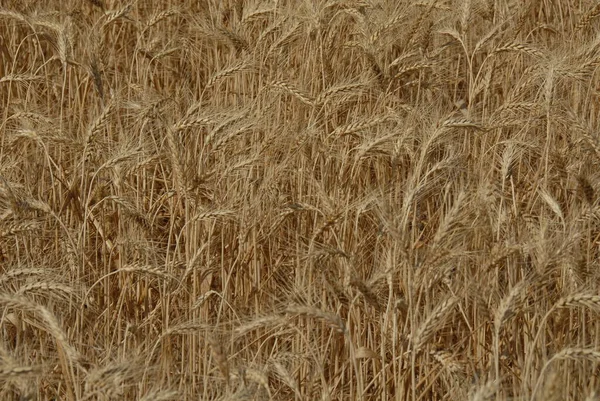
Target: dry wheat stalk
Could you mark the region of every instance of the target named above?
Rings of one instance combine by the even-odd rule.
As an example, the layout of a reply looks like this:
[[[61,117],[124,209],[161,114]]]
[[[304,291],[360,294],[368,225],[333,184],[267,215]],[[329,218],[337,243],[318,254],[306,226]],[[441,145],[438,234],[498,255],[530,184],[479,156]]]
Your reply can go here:
[[[293,390],[296,397],[300,397],[301,395],[298,385],[296,381],[289,372],[283,364],[277,361],[271,363],[274,369],[274,371],[277,375],[287,386]]]
[[[277,11],[275,8],[257,8],[256,10],[250,11],[244,13],[242,20],[243,23],[250,23],[263,18],[268,18]]]
[[[146,393],[139,401],[171,401],[176,400],[181,398],[181,393],[176,390],[151,390]]]
[[[594,188],[590,182],[586,177],[582,175],[577,175],[577,183],[583,194],[583,197],[587,203],[591,206],[594,204],[595,198]]]
[[[210,330],[214,329],[214,327],[205,323],[196,322],[195,320],[190,322],[185,322],[171,327],[163,333],[161,333],[147,353],[145,364],[144,378],[147,374],[149,365],[153,362],[154,355],[158,347],[163,341],[165,339],[172,335],[185,335],[202,334],[206,336],[206,333]]]
[[[576,360],[589,360],[595,362],[600,362],[600,352],[593,349],[583,348],[567,348],[554,355],[551,359],[561,359]]]
[[[396,72],[394,76],[396,79],[406,74],[416,71],[420,71],[426,69],[432,68],[434,64],[428,63],[417,63],[403,67]]]
[[[202,306],[210,296],[215,294],[220,296],[221,295],[217,292],[213,290],[211,290],[207,292],[199,297],[196,301],[192,307],[192,309],[196,309]]]
[[[262,30],[259,35],[255,42],[255,49],[259,49],[262,48],[262,45],[272,33],[279,31],[282,26],[288,21],[288,16],[282,16],[269,25],[266,29]]]
[[[205,117],[199,116],[187,116],[181,120],[176,123],[173,128],[176,131],[180,131],[185,130],[190,128],[194,128],[207,125],[214,124],[215,122],[213,119]]]
[[[496,395],[498,387],[498,381],[490,381],[480,386],[471,391],[471,394],[469,398],[470,401],[487,401],[492,399]]]
[[[268,374],[256,369],[250,368],[244,368],[243,373],[244,379],[247,379],[256,383],[263,387],[267,392],[269,399],[272,399],[272,396],[269,384],[269,378]]]
[[[355,133],[356,132],[374,127],[385,122],[392,120],[394,116],[387,116],[385,115],[380,117],[375,117],[364,120],[361,120],[336,128],[332,134],[336,136],[342,136]]]
[[[41,374],[41,370],[39,367],[27,366],[14,365],[3,363],[3,365],[0,369],[0,381],[7,381],[17,379],[30,377],[35,376]]]
[[[204,91],[206,91],[215,85],[219,81],[223,80],[236,74],[242,71],[246,71],[250,70],[251,64],[246,61],[241,62],[223,69],[213,74],[207,82]]]
[[[127,265],[109,274],[126,273],[135,273],[146,274],[154,276],[161,278],[165,280],[176,280],[175,278],[166,272],[161,268],[157,266],[150,265],[136,264],[130,264],[132,265]]]
[[[420,352],[423,348],[435,333],[444,323],[450,313],[459,300],[457,297],[451,296],[438,304],[436,307],[421,324],[415,333],[412,340],[413,346],[413,352]]]
[[[583,292],[585,293],[578,293],[569,295],[558,300],[543,317],[539,325],[539,327],[533,340],[530,346],[532,350],[534,350],[538,342],[540,337],[544,331],[546,322],[549,317],[555,310],[570,307],[586,307],[596,311],[600,311],[600,296],[593,294]],[[525,375],[527,376],[533,360],[533,351],[531,351],[526,359],[526,370]]]
[[[263,317],[258,317],[247,323],[237,327],[232,331],[236,338],[241,337],[255,330],[270,326],[277,326],[285,322],[285,317],[281,315],[268,315]]]
[[[207,339],[208,345],[209,343],[211,349],[212,355],[218,367],[218,368],[226,382],[228,386],[230,381],[229,368],[229,362],[222,343],[214,336],[209,336]]]
[[[534,48],[529,45],[517,43],[510,43],[508,44],[502,45],[498,47],[494,50],[495,53],[515,51],[525,53],[538,58],[544,58],[545,56],[543,52],[539,50]]]
[[[0,283],[11,280],[17,279],[21,277],[34,276],[38,276],[42,277],[48,274],[48,270],[40,268],[28,268],[24,267],[22,268],[12,269],[4,273],[0,278]]]
[[[369,83],[361,82],[356,83],[342,84],[333,86],[322,92],[318,95],[315,101],[315,105],[322,105],[329,102],[334,98],[344,95],[357,96],[362,96],[365,91],[370,87]]]
[[[284,81],[273,81],[269,86],[282,89],[289,93],[298,99],[302,102],[308,105],[313,106],[315,101],[307,94],[298,89],[292,85]]]
[[[229,41],[227,42],[231,43],[238,52],[249,49],[249,44],[240,34],[233,31],[229,29],[224,28],[220,28],[216,31]]]
[[[17,83],[18,84],[29,84],[36,81],[40,79],[40,77],[36,75],[20,74],[8,74],[0,78],[0,83],[13,82]]]
[[[531,399],[535,399],[538,390],[543,381],[544,374],[553,361],[560,360],[570,360],[574,361],[587,360],[596,363],[600,363],[600,352],[589,348],[565,348],[548,360],[544,365],[540,373],[532,392]]]
[[[350,286],[355,287],[363,296],[367,303],[374,307],[376,311],[380,312],[382,309],[379,299],[375,293],[370,289],[368,285],[361,280],[355,279],[350,281]]]
[[[443,350],[432,350],[430,353],[447,371],[453,374],[457,374],[462,372],[463,366],[459,363],[451,352]]]
[[[176,15],[178,15],[180,11],[176,8],[172,8],[157,13],[152,16],[146,23],[144,27],[144,31],[145,30],[170,17]]]
[[[213,143],[214,151],[217,152],[224,146],[232,139],[242,134],[249,132],[251,133],[254,132],[255,126],[255,122],[250,122],[228,132],[222,135],[216,140]],[[206,144],[208,145],[210,143],[207,138]]]
[[[585,28],[590,25],[591,21],[595,18],[600,15],[600,4],[597,4],[589,10],[584,15],[579,21],[575,27],[575,30],[581,30]]]
[[[116,397],[123,396],[122,389],[124,384],[135,376],[132,363],[128,361],[126,362],[114,362],[98,368],[91,370],[86,377],[84,388],[86,394],[83,400],[92,399],[101,394],[111,397]]]
[[[503,324],[512,317],[515,316],[522,307],[523,299],[524,295],[529,284],[528,282],[523,280],[511,288],[507,295],[503,298],[496,311],[494,321],[496,333],[499,333]]]
[[[586,307],[592,310],[600,312],[600,296],[598,295],[587,293],[577,293],[564,297],[560,299],[555,303],[554,308],[581,307],[581,306]]]
[[[25,295],[28,293],[40,293],[40,295],[44,293],[50,293],[49,297],[50,296],[60,298],[62,297],[67,300],[71,297],[77,298],[77,293],[74,289],[69,286],[63,284],[48,282],[34,282],[36,283],[31,283],[20,286],[16,293],[19,295]]]
[[[79,364],[81,357],[77,351],[68,341],[68,337],[61,327],[56,318],[48,309],[36,303],[21,295],[4,294],[0,293],[0,303],[7,307],[34,314],[33,317],[39,319],[40,327],[53,336],[56,341],[57,345],[66,355],[70,363],[75,364]],[[68,369],[63,366],[64,370],[63,374],[68,375]]]
[[[125,16],[131,12],[132,8],[132,4],[126,4],[126,5],[118,9],[111,10],[105,11],[105,15],[106,19],[103,24],[102,28],[106,27],[113,22],[120,18],[128,18]]]
[[[592,348],[572,348],[595,331],[599,303],[596,288],[600,213],[594,168],[600,155],[597,78],[600,38],[592,36],[599,8],[590,2],[557,2],[442,1],[346,0],[316,1],[178,1],[157,9],[146,4],[90,0],[68,11],[56,0],[32,9],[15,0],[5,0],[0,10],[0,233],[0,293],[14,301],[0,300],[4,314],[0,347],[0,399],[25,398],[78,400],[107,399],[332,399],[532,399],[532,389],[541,382],[534,399],[583,398],[591,393],[598,356]],[[535,330],[507,330],[522,317]],[[554,350],[560,351],[542,377],[537,377]],[[386,294],[379,293],[379,276],[387,278]],[[530,279],[531,272],[541,272],[543,279]]]
[[[31,21],[30,17],[17,11],[2,8],[1,10],[0,8],[0,15],[6,17],[11,18],[24,23],[31,24],[30,19]]]
[[[301,24],[297,22],[289,27],[286,32],[283,33],[269,48],[266,53],[267,59],[271,54],[280,49],[285,49],[287,45],[293,42],[297,36]],[[276,23],[271,29],[278,29],[280,25]],[[283,23],[283,21],[280,22]]]
[[[325,321],[333,329],[339,333],[346,335],[347,333],[347,329],[345,324],[343,320],[336,314],[330,312],[324,311],[318,308],[306,305],[289,305],[286,309],[286,313],[309,317],[319,319]]]
[[[112,195],[105,198],[107,200],[111,200],[122,207],[124,214],[130,218],[134,222],[147,231],[150,232],[152,231],[152,224],[146,216],[145,213],[141,212],[132,202],[127,199],[117,196]]]

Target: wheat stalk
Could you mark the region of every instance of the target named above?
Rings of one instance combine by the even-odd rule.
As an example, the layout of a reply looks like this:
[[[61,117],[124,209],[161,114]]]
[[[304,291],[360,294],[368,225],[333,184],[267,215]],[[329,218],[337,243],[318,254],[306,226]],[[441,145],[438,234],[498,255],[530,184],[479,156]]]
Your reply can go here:
[[[534,399],[540,386],[542,382],[543,375],[552,362],[559,360],[573,360],[571,361],[587,360],[596,363],[600,362],[600,352],[594,349],[584,348],[565,348],[558,353],[553,356],[547,361],[540,372],[538,379],[536,383],[532,392],[531,398]]]
[[[285,309],[286,313],[309,317],[314,318],[325,321],[330,327],[339,333],[344,335],[348,334],[346,326],[344,322],[339,316],[335,314],[330,312],[324,311],[315,307],[304,305],[290,305]]]
[[[413,347],[413,352],[416,353],[422,350],[423,348],[435,333],[443,324],[454,307],[458,302],[458,297],[451,296],[438,304],[435,308],[420,325],[412,339]]]

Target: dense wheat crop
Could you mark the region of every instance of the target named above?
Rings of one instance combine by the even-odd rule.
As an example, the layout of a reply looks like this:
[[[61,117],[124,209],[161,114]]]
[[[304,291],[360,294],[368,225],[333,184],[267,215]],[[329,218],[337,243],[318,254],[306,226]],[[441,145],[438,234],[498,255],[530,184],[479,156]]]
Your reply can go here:
[[[0,400],[39,400],[598,400],[600,361],[600,203],[597,196],[600,184],[600,7],[593,0],[278,0],[140,0],[129,3],[118,0],[3,0],[0,13]]]

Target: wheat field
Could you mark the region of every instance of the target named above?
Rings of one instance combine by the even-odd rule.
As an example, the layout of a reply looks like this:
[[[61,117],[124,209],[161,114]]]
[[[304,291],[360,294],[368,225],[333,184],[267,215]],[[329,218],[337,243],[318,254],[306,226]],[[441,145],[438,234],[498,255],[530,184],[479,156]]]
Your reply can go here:
[[[342,400],[600,400],[600,202],[597,195],[600,184],[600,6],[592,0],[139,0],[128,3],[120,0],[3,0],[0,13],[0,400]]]

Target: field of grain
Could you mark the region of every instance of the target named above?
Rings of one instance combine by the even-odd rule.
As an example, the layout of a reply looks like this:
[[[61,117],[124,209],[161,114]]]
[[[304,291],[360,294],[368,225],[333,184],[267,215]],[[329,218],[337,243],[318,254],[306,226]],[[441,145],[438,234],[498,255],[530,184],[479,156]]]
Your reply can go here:
[[[4,0],[0,12],[0,400],[413,400],[600,400],[600,168],[600,5],[591,0],[179,0],[46,0]]]

